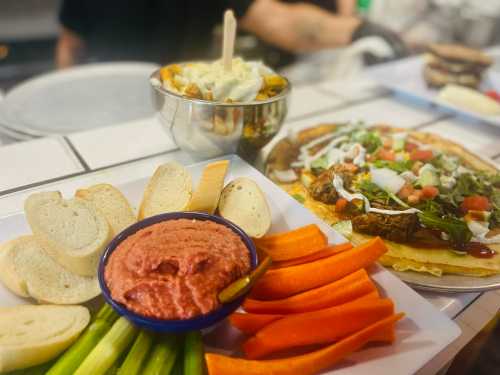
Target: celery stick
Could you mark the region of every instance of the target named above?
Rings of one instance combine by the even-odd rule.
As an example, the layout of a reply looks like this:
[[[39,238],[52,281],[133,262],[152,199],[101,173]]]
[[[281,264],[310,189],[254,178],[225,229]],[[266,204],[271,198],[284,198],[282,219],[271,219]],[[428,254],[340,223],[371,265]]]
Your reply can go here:
[[[108,304],[105,304],[98,313],[95,320],[91,323],[77,340],[55,363],[45,375],[61,375],[72,374],[79,366],[104,336],[111,328],[118,316]]]
[[[74,374],[77,375],[86,375],[90,374],[95,375],[101,375],[106,373],[106,372],[120,356],[127,349],[134,339],[138,331],[139,330],[123,317],[120,317],[113,325],[109,331],[104,337],[83,361]]]
[[[119,370],[119,367],[117,363],[114,363],[105,373],[105,375],[117,375]]]
[[[202,375],[204,372],[204,349],[203,345],[202,336],[199,331],[191,331],[186,334],[184,344],[184,375]]]
[[[149,332],[145,331],[141,331],[137,337],[131,349],[125,359],[122,365],[117,373],[119,375],[133,375],[140,374],[141,369],[147,358],[148,354],[153,342],[153,335]]]
[[[176,358],[180,349],[180,346],[175,335],[168,335],[166,336],[160,336],[153,349],[142,375],[169,375],[175,363]]]
[[[95,320],[102,319],[108,321],[114,322],[118,317],[117,313],[116,313],[110,305],[106,303],[104,303],[104,304],[98,312],[95,317]]]
[[[6,373],[4,374],[7,375],[44,375],[54,362],[54,360],[35,366],[33,366],[28,368],[16,370]]]

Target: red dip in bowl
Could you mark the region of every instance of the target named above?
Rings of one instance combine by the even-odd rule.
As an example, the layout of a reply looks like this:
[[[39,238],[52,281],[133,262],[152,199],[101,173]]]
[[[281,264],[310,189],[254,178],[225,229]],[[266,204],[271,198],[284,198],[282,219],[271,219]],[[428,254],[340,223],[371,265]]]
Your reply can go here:
[[[250,272],[250,253],[241,238],[226,226],[210,221],[178,219],[160,222],[140,230],[126,238],[111,255],[105,267],[104,278],[113,299],[132,311],[142,316],[159,319],[187,319],[213,311],[220,306],[217,296],[219,292],[232,282]]]

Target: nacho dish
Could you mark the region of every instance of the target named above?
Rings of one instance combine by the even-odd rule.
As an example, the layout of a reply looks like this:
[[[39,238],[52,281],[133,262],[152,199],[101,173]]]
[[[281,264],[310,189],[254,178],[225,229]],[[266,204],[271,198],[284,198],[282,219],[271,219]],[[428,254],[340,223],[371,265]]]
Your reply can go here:
[[[160,69],[162,88],[189,98],[211,101],[230,103],[241,103],[267,100],[281,93],[288,85],[287,80],[262,63],[253,61],[247,62],[240,58],[233,58],[231,71],[225,71],[222,60],[217,60],[213,62],[198,62],[167,65]]]
[[[437,276],[447,273],[474,276],[486,276],[500,273],[500,173],[495,167],[456,144],[435,135],[383,126],[368,127],[359,124],[326,124],[302,130],[280,141],[271,152],[267,161],[266,174],[290,194],[319,216],[345,234],[350,234],[353,242],[358,243],[372,236],[382,236],[390,250],[380,258],[380,262],[399,271],[425,272]]]

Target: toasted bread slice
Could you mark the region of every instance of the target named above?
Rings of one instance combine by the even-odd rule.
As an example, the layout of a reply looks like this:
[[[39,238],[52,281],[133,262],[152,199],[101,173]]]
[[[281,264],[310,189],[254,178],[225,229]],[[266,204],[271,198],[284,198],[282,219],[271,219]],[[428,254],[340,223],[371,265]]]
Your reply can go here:
[[[159,166],[152,177],[149,181],[146,187],[140,207],[138,216],[140,220],[155,215],[168,212],[183,211],[188,208],[192,193],[192,181],[191,176],[187,170],[181,165],[175,162],[170,162]]]
[[[79,276],[68,271],[47,255],[34,236],[21,236],[0,246],[0,280],[14,293],[23,297],[32,297],[45,303],[62,304],[79,304],[94,298],[100,294],[100,289],[97,277]]]
[[[271,226],[271,213],[264,194],[259,187],[253,180],[244,177],[240,177],[228,184],[223,190],[220,199],[218,208],[221,216],[237,225],[252,237],[258,238],[264,236]]]
[[[43,192],[30,195],[25,202],[25,211],[27,220],[34,234],[46,252],[57,262],[68,270],[79,275],[88,276],[96,276],[100,255],[111,238],[112,234],[111,229],[104,215],[92,204],[85,200],[78,198],[74,198],[70,200],[64,200],[59,192]]]
[[[136,217],[132,208],[127,200],[119,190],[110,184],[99,184],[83,189],[78,189],[75,194],[76,197],[84,199],[91,202],[103,213],[111,227],[113,235],[117,235],[124,229],[136,222]]]
[[[34,366],[48,361],[54,358],[72,344],[89,323],[90,317],[89,311],[84,306],[26,305],[0,308],[0,373]]]
[[[221,160],[208,164],[205,168],[198,186],[193,195],[189,205],[189,211],[199,211],[213,214],[217,207],[222,190],[224,186],[224,181],[229,165],[229,160]]]

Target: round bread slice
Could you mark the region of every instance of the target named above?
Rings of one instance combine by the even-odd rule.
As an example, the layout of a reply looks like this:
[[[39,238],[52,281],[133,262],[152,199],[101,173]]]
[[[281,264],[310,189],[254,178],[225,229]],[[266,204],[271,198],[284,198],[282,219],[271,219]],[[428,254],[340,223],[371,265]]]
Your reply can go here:
[[[79,275],[88,276],[96,276],[98,265],[101,254],[111,238],[112,234],[109,224],[103,214],[91,203],[79,198],[74,198],[70,200],[64,200],[59,192],[43,192],[30,195],[25,202],[25,214],[33,233],[44,249],[54,260],[68,270]]]
[[[90,319],[89,311],[84,306],[28,305],[22,305],[13,307],[0,308],[0,373],[29,367],[44,363],[54,358],[71,345],[88,324]]]
[[[249,178],[241,177],[234,180],[223,189],[219,203],[218,209],[221,216],[237,225],[246,232],[249,236],[257,238],[264,236],[271,226],[271,213],[264,194],[257,184]]]
[[[48,256],[34,236],[22,236],[3,244],[0,248],[0,280],[13,292],[22,297],[32,297],[39,301],[56,304],[77,304],[85,302],[94,298],[100,294],[100,289],[97,277],[82,276],[71,273]]]
[[[170,162],[159,166],[149,181],[143,196],[138,215],[140,220],[155,215],[168,212],[183,211],[188,208],[192,194],[192,181],[191,176],[187,170],[180,164],[175,162]]]
[[[127,200],[119,190],[110,184],[99,184],[83,189],[76,190],[75,196],[86,200],[92,203],[103,213],[110,225],[114,236],[117,235],[124,229],[136,222],[136,217],[132,208]]]

